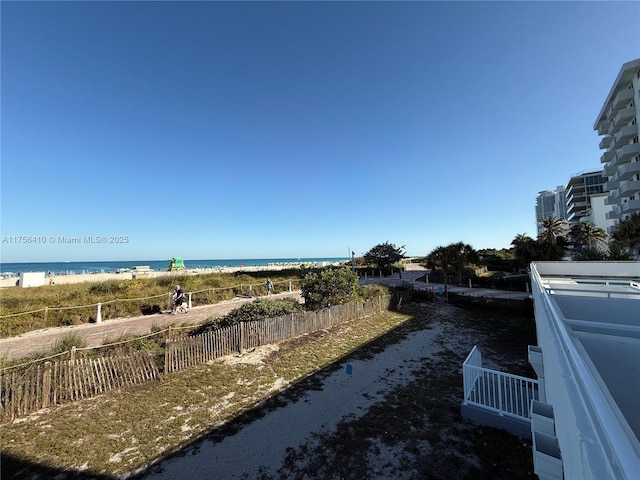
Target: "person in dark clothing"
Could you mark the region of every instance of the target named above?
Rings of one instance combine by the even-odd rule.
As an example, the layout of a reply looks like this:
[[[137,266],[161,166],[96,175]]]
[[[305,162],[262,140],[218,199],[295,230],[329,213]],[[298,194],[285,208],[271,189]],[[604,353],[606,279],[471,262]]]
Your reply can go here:
[[[182,304],[184,300],[184,293],[179,284],[175,288],[175,302],[174,304],[172,314],[176,314],[177,310]]]

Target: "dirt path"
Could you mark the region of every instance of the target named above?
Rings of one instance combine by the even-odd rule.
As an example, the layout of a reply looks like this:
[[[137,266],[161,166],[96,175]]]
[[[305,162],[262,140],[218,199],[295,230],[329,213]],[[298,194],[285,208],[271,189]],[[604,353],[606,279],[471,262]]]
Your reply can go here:
[[[474,329],[462,328],[458,323],[461,312],[453,306],[441,305],[432,319],[406,331],[403,338],[371,353],[339,362],[332,373],[328,374],[301,395],[235,431],[198,441],[147,470],[140,478],[156,480],[176,480],[181,478],[226,480],[249,479],[273,480],[310,478],[351,479],[369,478],[403,480],[422,478],[442,479],[453,478],[533,478],[530,466],[530,446],[516,437],[496,431],[490,434],[460,417],[461,361],[473,345],[486,337]],[[473,439],[483,437],[487,449],[494,451],[496,438],[502,451],[512,451],[513,455],[496,468],[504,470],[504,475],[487,475],[486,468],[493,469],[498,465],[488,463],[482,450],[472,447]],[[259,359],[260,352],[255,352],[245,360],[254,366]],[[262,351],[263,358],[273,354],[273,349]],[[347,374],[346,364],[351,365],[351,375]],[[228,361],[240,361],[229,356]]]
[[[142,335],[150,333],[152,327],[157,328],[164,328],[170,325],[197,324],[204,322],[207,318],[223,316],[241,305],[255,300],[257,298],[235,298],[235,299],[211,305],[195,306],[185,314],[172,315],[168,312],[157,314],[107,320],[97,324],[93,323],[74,326],[60,327],[37,330],[14,337],[0,339],[0,358],[10,359],[21,358],[46,351],[53,347],[58,340],[71,333],[82,336],[87,342],[87,347],[96,347],[104,344],[108,338],[118,338],[125,335]],[[281,298],[290,297],[301,300],[300,291],[272,295],[271,298]]]

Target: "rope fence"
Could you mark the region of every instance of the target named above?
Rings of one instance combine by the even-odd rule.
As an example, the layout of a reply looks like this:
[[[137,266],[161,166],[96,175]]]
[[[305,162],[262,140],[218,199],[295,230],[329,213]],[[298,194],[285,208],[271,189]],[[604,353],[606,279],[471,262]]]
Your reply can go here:
[[[128,302],[146,302],[152,300],[162,299],[160,306],[142,305],[140,309],[140,314],[157,313],[159,308],[169,309],[171,292],[151,296],[132,298],[116,298],[86,305],[74,306],[67,306],[45,307],[41,309],[0,315],[0,320],[11,319],[22,316],[29,316],[33,317],[27,323],[41,328],[58,324],[62,325],[86,321],[99,323],[104,318],[118,318],[119,303]],[[250,297],[268,294],[265,283],[257,283],[253,284],[241,284],[225,287],[213,287],[185,293],[189,309],[193,306],[194,299],[197,299],[202,306],[214,303],[220,299],[215,297],[221,293],[228,293],[224,299],[236,296]],[[301,281],[297,280],[285,280],[273,282],[274,288],[273,292],[278,293],[286,290],[293,291],[294,286],[299,289]],[[61,317],[56,319],[51,317],[54,312],[70,312],[72,317],[77,317],[76,322],[72,319]]]

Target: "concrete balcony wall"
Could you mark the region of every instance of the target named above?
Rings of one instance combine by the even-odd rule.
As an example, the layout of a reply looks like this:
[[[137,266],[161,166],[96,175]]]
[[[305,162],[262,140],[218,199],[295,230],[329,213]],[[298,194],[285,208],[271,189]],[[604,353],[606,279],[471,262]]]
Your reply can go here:
[[[640,180],[631,180],[633,181],[628,181],[621,184],[619,188],[620,195],[624,195],[627,196],[636,192],[640,192]]]
[[[624,145],[616,151],[616,162],[623,163],[629,160],[634,156],[640,154],[640,143],[630,144]]]
[[[631,162],[620,166],[618,170],[619,176],[619,180],[622,181],[630,180],[634,175],[640,173],[640,162]]]

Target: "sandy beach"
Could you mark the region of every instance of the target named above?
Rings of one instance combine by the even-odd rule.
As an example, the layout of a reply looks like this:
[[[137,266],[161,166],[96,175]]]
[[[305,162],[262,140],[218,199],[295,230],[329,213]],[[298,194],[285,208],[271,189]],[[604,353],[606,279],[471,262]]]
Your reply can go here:
[[[218,267],[191,269],[173,272],[165,271],[131,271],[119,273],[92,273],[61,275],[56,275],[45,278],[45,284],[68,284],[90,282],[100,282],[114,280],[128,280],[144,278],[173,277],[189,275],[197,275],[215,273],[234,273],[240,271],[250,273],[264,271],[277,271],[287,269],[296,268],[297,265],[288,264],[284,265],[247,266],[237,267]],[[9,277],[0,280],[0,288],[17,286],[20,277]]]

